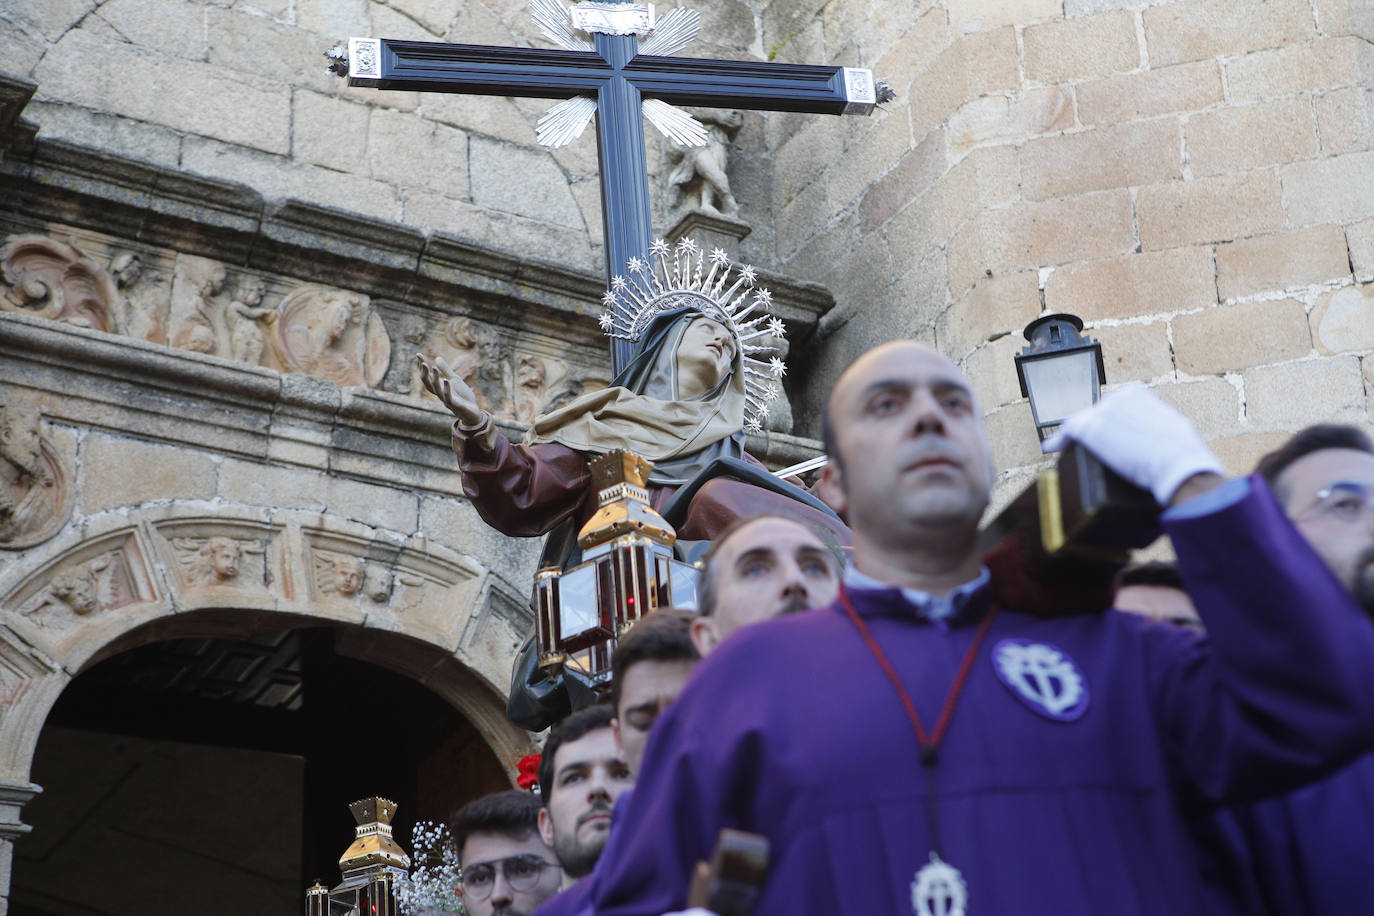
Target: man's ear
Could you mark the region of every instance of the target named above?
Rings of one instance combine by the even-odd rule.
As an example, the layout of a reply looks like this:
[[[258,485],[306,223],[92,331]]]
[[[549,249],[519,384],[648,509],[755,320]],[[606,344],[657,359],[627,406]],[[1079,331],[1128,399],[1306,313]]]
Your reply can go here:
[[[816,493],[822,501],[842,517],[847,509],[847,499],[844,489],[842,472],[834,456],[823,468],[819,479],[816,485]]]
[[[704,658],[719,644],[720,640],[714,619],[709,616],[698,616],[692,620],[690,628],[690,638],[699,655]]]
[[[612,718],[610,723],[618,756],[622,759],[625,759],[625,753],[623,743],[621,736],[621,729],[618,716]]]
[[[538,813],[538,827],[539,833],[545,845],[551,848],[554,846],[553,827],[548,811],[547,807],[541,807]],[[541,793],[548,790],[541,786]]]

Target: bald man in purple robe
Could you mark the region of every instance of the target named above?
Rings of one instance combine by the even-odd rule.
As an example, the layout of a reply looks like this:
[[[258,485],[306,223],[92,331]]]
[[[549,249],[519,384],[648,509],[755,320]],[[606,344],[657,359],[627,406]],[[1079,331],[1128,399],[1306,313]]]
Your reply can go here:
[[[772,863],[756,913],[954,916],[1151,916],[1208,912],[1186,820],[1218,804],[1276,793],[1313,780],[1374,746],[1374,629],[1286,518],[1262,479],[1222,480],[1219,465],[1187,421],[1142,388],[1115,392],[1061,430],[1160,501],[1181,570],[1210,636],[1116,612],[1034,616],[996,607],[975,544],[994,478],[982,415],[966,379],[939,353],[911,342],[893,342],[862,356],[840,379],[828,403],[826,499],[843,512],[855,533],[855,565],[834,605],[751,626],[707,658],[650,736],[641,781],[604,856],[608,867],[594,894],[597,914],[655,916],[684,906],[690,866],[709,856],[722,827],[762,833],[772,844]]]

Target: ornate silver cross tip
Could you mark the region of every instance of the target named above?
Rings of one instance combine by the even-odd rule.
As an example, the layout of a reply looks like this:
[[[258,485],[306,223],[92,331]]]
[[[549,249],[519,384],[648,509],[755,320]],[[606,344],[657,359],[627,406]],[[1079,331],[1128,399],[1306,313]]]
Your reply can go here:
[[[654,8],[653,4],[618,2],[600,2],[596,0],[584,0],[571,8],[572,25],[578,30],[590,33],[596,32],[614,35],[649,35],[654,29]]]

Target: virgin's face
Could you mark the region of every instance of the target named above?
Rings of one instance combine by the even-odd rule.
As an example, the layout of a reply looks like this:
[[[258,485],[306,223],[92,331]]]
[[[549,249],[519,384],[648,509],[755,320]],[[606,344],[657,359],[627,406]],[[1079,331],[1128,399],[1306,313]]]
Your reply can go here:
[[[683,397],[689,397],[701,394],[712,389],[728,376],[733,366],[735,355],[735,343],[729,330],[721,323],[707,317],[701,317],[694,320],[685,331],[678,347],[677,354],[678,374],[684,389],[690,388],[690,380],[696,379],[701,390],[682,390],[678,393]]]

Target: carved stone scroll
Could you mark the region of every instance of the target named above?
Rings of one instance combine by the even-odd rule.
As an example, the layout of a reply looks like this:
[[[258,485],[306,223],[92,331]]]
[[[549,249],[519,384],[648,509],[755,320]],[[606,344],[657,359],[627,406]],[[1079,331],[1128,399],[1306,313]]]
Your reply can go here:
[[[118,332],[111,305],[117,300],[117,290],[114,282],[101,264],[73,244],[41,235],[11,236],[0,250],[0,308],[106,332]]]

